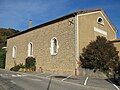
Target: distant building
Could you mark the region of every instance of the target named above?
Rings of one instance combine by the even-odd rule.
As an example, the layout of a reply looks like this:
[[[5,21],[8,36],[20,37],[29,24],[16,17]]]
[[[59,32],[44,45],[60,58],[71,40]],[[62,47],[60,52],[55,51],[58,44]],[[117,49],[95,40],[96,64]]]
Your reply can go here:
[[[116,38],[118,39],[112,40],[111,41],[117,49],[117,51],[119,51],[120,52],[120,38]],[[120,53],[117,55],[119,55],[120,58]]]
[[[82,51],[83,47],[84,47],[89,44],[90,41],[96,39],[96,36],[103,36],[107,38],[109,40],[115,40],[116,38],[116,33],[117,31],[103,10],[104,9],[90,9],[92,10],[87,10],[77,11],[48,22],[42,24],[28,29],[12,36],[8,37],[7,41],[7,45],[6,64],[6,69],[9,69],[14,66],[14,62],[16,62],[16,64],[25,63],[25,59],[28,57],[35,57],[36,59],[36,71],[39,71],[40,68],[42,68],[44,72],[48,72],[65,73],[75,74],[75,71],[78,67],[79,61],[79,57]]]

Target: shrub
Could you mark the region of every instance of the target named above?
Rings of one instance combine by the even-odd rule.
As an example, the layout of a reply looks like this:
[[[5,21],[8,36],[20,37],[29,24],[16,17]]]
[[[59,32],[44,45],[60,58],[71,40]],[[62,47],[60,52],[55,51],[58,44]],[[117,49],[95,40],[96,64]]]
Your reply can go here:
[[[25,67],[26,66],[22,64],[24,63],[21,63],[19,64],[20,68],[24,69]]]
[[[9,70],[14,71],[19,71],[20,67],[21,66],[17,65],[13,67]]]
[[[31,57],[27,57],[25,63],[25,68],[28,69],[32,69],[30,70],[35,71],[36,69],[36,65],[35,67],[36,62],[35,58]]]
[[[26,68],[25,67],[22,63],[20,64],[15,66],[10,69],[12,71],[19,71],[21,67],[22,68]]]

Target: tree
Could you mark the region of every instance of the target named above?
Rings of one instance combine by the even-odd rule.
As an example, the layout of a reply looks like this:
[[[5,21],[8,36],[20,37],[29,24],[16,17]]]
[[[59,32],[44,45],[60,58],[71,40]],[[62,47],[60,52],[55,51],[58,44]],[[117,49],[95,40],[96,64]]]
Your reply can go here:
[[[86,68],[91,69],[95,72],[98,70],[105,73],[105,72],[109,72],[115,69],[117,66],[119,62],[119,60],[118,51],[116,51],[116,47],[114,47],[114,45],[108,41],[107,40],[105,37],[102,37],[98,36],[96,40],[97,41],[93,41],[88,44],[86,48],[83,48],[83,52],[80,57],[81,63],[81,65],[82,67],[88,69]]]
[[[6,55],[6,51],[0,48],[0,68],[5,68],[5,63]]]

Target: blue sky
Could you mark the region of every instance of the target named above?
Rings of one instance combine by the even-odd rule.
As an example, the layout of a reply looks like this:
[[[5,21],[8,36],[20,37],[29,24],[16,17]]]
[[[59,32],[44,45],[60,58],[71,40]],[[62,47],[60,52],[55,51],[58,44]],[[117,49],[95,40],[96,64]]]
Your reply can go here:
[[[119,37],[120,39],[120,0],[0,0],[0,27],[3,28],[12,28],[23,31],[24,30],[28,29],[28,21],[31,19],[33,22],[33,26],[35,26],[48,21],[52,20],[56,18],[70,13],[79,10],[83,10],[95,8],[103,8],[111,21],[112,21],[113,25],[118,29],[117,37]]]

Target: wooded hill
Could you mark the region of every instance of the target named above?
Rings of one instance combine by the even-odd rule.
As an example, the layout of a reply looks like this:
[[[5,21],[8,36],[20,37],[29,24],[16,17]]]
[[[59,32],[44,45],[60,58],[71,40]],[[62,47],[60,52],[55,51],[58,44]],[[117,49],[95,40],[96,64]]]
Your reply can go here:
[[[0,28],[0,68],[5,68],[5,64],[6,52],[3,48],[2,50],[2,47],[5,47],[7,43],[7,37],[19,32],[19,30],[17,30],[9,28],[8,29],[4,28]]]
[[[4,47],[5,46],[6,46],[7,37],[14,34],[19,32],[19,31],[14,29],[8,28],[9,29],[4,28],[0,28],[0,48]]]

